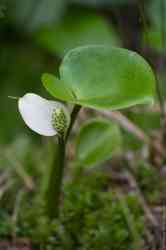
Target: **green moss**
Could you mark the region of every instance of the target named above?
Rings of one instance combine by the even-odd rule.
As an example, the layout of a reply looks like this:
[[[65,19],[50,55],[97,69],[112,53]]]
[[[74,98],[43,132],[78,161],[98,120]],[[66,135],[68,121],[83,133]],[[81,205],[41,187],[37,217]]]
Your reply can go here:
[[[55,220],[50,223],[44,214],[43,206],[39,195],[33,207],[29,204],[27,208],[27,197],[25,197],[21,211],[22,211],[19,220],[19,225],[20,227],[18,233],[21,236],[28,236],[32,238],[34,242],[41,245],[42,249],[68,250],[72,249],[87,250],[97,250],[101,249],[106,250],[122,250],[131,249],[136,250],[141,243],[141,237],[143,236],[144,226],[142,216],[142,211],[138,204],[135,196],[130,194],[126,195],[123,200],[123,204],[117,197],[116,193],[112,190],[110,192],[108,185],[108,179],[99,172],[87,176],[83,175],[77,176],[65,184],[64,191],[64,195],[65,197],[59,220]],[[128,209],[128,213],[126,213],[124,206]]]
[[[161,178],[159,182],[160,175],[159,177],[159,172],[155,167],[148,163],[143,161],[138,161],[135,167],[135,172],[136,178],[143,193],[149,202],[155,202],[158,200],[160,200],[161,194],[162,183]]]
[[[3,209],[0,209],[0,239],[6,238],[10,236],[12,231],[12,224],[8,215]]]

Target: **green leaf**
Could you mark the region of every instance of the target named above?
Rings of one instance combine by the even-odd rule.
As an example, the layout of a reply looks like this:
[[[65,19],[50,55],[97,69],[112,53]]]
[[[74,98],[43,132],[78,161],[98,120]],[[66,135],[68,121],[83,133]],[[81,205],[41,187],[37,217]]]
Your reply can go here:
[[[117,35],[112,26],[108,24],[106,20],[101,16],[98,15],[91,11],[77,9],[75,10],[70,10],[59,23],[56,23],[52,26],[41,30],[35,34],[35,39],[38,44],[52,53],[56,53],[62,56],[68,52],[69,50],[79,46],[92,44],[115,45],[121,44]]]
[[[84,124],[80,130],[80,131],[77,138],[76,149],[76,155],[77,161],[81,164],[88,166],[98,164],[105,160],[109,159],[112,155],[116,154],[120,151],[122,142],[121,137],[120,130],[118,126],[108,120],[104,119],[92,119]]]
[[[55,85],[56,87],[56,92],[57,98],[67,101],[69,97],[70,99],[71,100],[75,98],[75,97],[71,90],[72,89],[70,89],[63,83],[64,82],[60,80],[54,76],[50,74],[46,73],[42,75],[42,81],[44,84],[46,89],[48,90],[51,95],[54,95]],[[46,85],[45,83],[46,81],[47,83]]]
[[[70,51],[64,58],[60,67],[60,78],[63,83],[62,87],[63,87],[75,97],[73,98],[67,93],[63,96],[59,94],[60,85],[58,86],[56,82],[49,87],[50,83],[50,79],[48,80],[45,76],[43,80],[44,85],[50,94],[59,99],[84,106],[94,108],[105,108],[116,109],[125,108],[137,104],[152,103],[155,90],[155,78],[151,68],[147,62],[142,57],[136,53],[125,49],[107,46],[93,45],[95,46],[87,46],[79,47]]]

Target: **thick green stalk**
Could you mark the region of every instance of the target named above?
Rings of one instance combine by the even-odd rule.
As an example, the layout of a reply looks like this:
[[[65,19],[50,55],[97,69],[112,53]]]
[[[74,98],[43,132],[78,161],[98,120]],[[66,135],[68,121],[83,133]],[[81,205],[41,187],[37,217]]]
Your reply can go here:
[[[63,176],[64,169],[65,153],[65,143],[63,138],[58,137],[58,144],[56,148],[56,153],[55,151],[54,159],[50,173],[47,191],[46,192],[46,208],[48,217],[51,219],[58,217],[59,213],[60,199],[61,191]]]
[[[77,105],[75,105],[71,114],[71,121],[68,129],[66,135],[65,139],[61,136],[58,137],[58,146],[57,144],[55,155],[48,182],[48,185],[46,193],[46,209],[48,217],[51,219],[57,218],[59,215],[60,200],[62,188],[63,181],[63,177],[65,165],[65,153],[66,145],[68,138],[73,126],[76,119],[78,113],[81,107]]]

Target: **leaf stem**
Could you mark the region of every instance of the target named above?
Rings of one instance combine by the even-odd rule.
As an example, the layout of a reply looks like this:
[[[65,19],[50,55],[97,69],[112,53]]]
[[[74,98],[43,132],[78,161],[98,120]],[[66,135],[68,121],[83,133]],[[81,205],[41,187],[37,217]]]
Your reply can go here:
[[[165,111],[164,102],[163,98],[161,94],[160,86],[158,77],[156,75],[156,90],[159,102],[160,109],[161,119],[161,123],[162,127],[165,122]]]
[[[165,115],[164,101],[161,92],[159,81],[157,74],[156,75],[156,90],[160,107],[161,121],[161,126],[164,122],[165,124],[165,118],[166,113]],[[146,35],[146,42],[149,43],[148,29],[148,25],[145,17],[145,13],[144,2],[142,0],[138,0],[138,6],[139,10],[143,25],[145,32],[147,32]],[[162,42],[162,46],[164,46],[165,38],[165,30],[163,26],[164,20],[164,16],[165,16],[163,12],[164,12],[164,1],[162,0],[160,0],[161,18],[161,30]]]
[[[67,140],[68,140],[70,133],[74,124],[79,111],[81,107],[82,106],[75,105],[71,114],[71,121],[68,129],[65,138],[63,138],[60,136],[58,136],[58,142],[52,167],[51,170],[49,178],[48,186],[46,192],[46,211],[49,218],[50,219],[58,218],[59,216],[60,200],[62,189],[63,180],[65,164],[65,156]]]
[[[165,4],[165,0],[160,0],[160,15],[161,13],[160,27],[161,37],[162,49],[164,49],[166,44],[165,45],[166,39],[166,31],[164,23],[165,23],[165,8],[166,8]]]
[[[141,0],[136,1],[138,2],[138,5],[140,16],[142,23],[145,34],[145,40],[148,44],[149,43],[149,39],[148,28],[147,22],[145,16],[145,9],[144,2]]]
[[[66,134],[65,141],[66,143],[68,139],[73,126],[75,122],[77,116],[81,108],[81,106],[79,105],[75,105],[73,108],[73,110],[71,114],[71,121],[68,129]]]
[[[164,24],[165,20],[165,0],[160,0],[160,13],[161,17],[160,24],[161,42],[162,49],[166,48],[165,47],[166,32]],[[165,109],[163,97],[162,97],[160,89],[159,81],[157,78],[158,84],[157,82],[158,88],[158,93],[161,109],[162,121],[162,125],[165,126]],[[159,69],[159,70],[163,70],[163,62],[162,58],[160,58]]]

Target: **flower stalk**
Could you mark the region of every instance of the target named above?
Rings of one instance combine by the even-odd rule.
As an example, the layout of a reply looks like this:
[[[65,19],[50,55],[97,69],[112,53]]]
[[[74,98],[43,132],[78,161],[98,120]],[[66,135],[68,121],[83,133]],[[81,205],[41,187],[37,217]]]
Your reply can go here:
[[[61,194],[62,185],[64,169],[65,161],[65,142],[63,138],[59,136],[58,137],[58,145],[57,145],[54,157],[53,164],[52,164],[49,178],[48,182],[48,186],[46,192],[46,210],[47,214],[50,219],[54,219],[54,218],[58,217],[59,213],[60,198]]]
[[[71,114],[71,119],[65,138],[62,134],[58,136],[58,144],[55,153],[53,164],[51,167],[50,176],[49,175],[48,186],[46,192],[46,211],[48,216],[51,220],[59,217],[59,211],[61,199],[62,188],[63,184],[63,180],[65,164],[65,159],[66,145],[71,131],[76,119],[81,107],[82,106],[76,105],[75,105]]]

